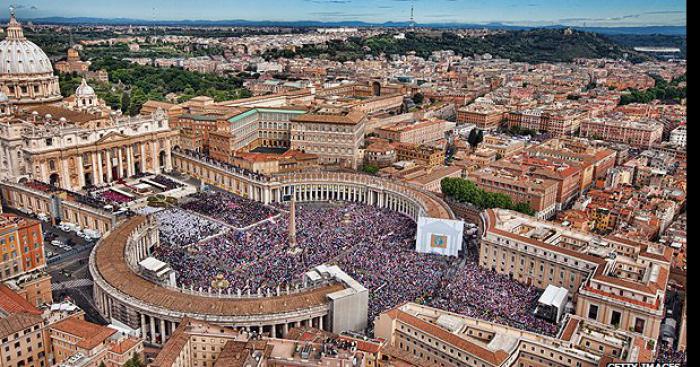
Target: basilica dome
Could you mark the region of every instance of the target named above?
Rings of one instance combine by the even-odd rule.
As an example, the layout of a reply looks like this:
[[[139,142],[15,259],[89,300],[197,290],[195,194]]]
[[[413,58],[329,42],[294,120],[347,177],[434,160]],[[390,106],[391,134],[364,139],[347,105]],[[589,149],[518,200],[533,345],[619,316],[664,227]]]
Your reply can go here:
[[[23,37],[19,38],[11,38],[8,32],[8,37],[4,40],[0,42],[0,73],[5,74],[27,74],[52,73],[53,71],[50,60],[44,52],[37,45]]]
[[[76,88],[75,96],[80,97],[90,97],[95,96],[95,92],[93,88],[87,84],[87,80],[83,78],[80,85]]]
[[[19,104],[53,102],[61,99],[60,91],[57,77],[53,75],[53,68],[49,59],[40,47],[25,38],[22,28],[12,13],[7,28],[6,39],[0,42],[0,91],[7,95],[11,102]]]

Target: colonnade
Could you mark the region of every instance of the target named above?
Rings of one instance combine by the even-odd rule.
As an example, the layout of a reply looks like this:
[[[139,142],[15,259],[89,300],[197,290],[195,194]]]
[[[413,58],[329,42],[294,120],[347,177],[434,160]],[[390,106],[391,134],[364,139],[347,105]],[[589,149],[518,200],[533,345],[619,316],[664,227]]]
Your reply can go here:
[[[170,338],[182,320],[179,314],[170,316],[147,310],[133,308],[129,301],[116,299],[97,286],[94,290],[95,304],[102,315],[108,320],[116,319],[140,331],[142,337],[148,342],[155,345],[161,345]],[[217,322],[217,324],[231,327],[239,331],[254,332],[261,333],[273,338],[286,336],[290,329],[297,327],[311,327],[323,330],[330,330],[329,314],[325,312],[318,312],[296,317],[292,316],[287,320],[270,320],[263,322]]]

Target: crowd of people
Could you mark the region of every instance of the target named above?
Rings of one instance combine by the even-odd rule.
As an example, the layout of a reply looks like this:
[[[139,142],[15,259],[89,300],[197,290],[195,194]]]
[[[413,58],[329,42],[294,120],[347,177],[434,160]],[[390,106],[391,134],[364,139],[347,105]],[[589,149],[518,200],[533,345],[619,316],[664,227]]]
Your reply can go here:
[[[100,197],[106,202],[111,203],[118,205],[122,204],[127,203],[134,199],[127,196],[112,190],[106,190],[100,193]]]
[[[224,222],[234,227],[239,228],[246,227],[276,215],[276,210],[260,203],[245,199],[236,195],[226,192],[210,190],[212,191],[199,192],[188,197],[187,201],[182,204],[182,208],[206,215],[213,218]]]
[[[331,204],[298,204],[296,213],[297,247],[290,245],[288,239],[288,213],[272,219],[267,211],[251,211],[253,217],[241,218],[242,212],[254,203],[243,204],[244,199],[218,193],[200,195],[182,206],[220,219],[238,228],[267,217],[264,222],[245,230],[232,230],[222,235],[201,241],[210,232],[193,229],[176,238],[171,235],[162,238],[161,245],[155,253],[158,258],[170,264],[178,273],[178,283],[185,287],[208,289],[217,275],[222,275],[234,294],[237,289],[255,294],[260,289],[281,287],[301,280],[304,272],[319,264],[335,264],[370,290],[369,315],[370,323],[378,314],[403,302],[412,301],[487,320],[506,324],[549,335],[556,334],[557,325],[535,317],[532,312],[541,291],[521,284],[477,265],[477,249],[471,249],[467,260],[415,252],[415,223],[400,213],[355,203]],[[198,226],[190,223],[191,217],[181,214],[165,214],[178,217],[181,224],[168,227],[167,233],[185,227],[193,228]],[[191,238],[197,246],[185,247]],[[229,196],[237,207],[232,207],[227,202]],[[256,208],[267,208],[255,203]]]
[[[171,208],[156,212],[155,216],[158,223],[160,240],[171,246],[185,247],[191,245],[195,245],[199,242],[214,235],[221,233],[228,228],[219,223],[177,208]]]
[[[524,329],[546,335],[554,335],[557,331],[557,325],[537,317],[532,312],[542,292],[534,287],[524,285],[515,281],[504,275],[479,267],[475,262],[467,262],[459,272],[435,292],[430,302],[431,306],[472,317]]]
[[[656,355],[656,360],[662,363],[675,363],[680,365],[685,366],[687,362],[687,353],[684,351],[679,351],[673,348],[673,346],[662,342],[658,344]]]
[[[170,190],[178,188],[183,186],[183,184],[177,182],[163,175],[157,175],[150,180],[166,187],[166,190]]]

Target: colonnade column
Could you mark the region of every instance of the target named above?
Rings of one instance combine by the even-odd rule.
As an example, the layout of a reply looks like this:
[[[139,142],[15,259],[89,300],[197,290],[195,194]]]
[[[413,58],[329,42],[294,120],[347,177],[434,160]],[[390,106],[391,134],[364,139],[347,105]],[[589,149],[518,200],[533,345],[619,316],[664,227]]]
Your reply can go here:
[[[168,172],[172,171],[173,167],[172,166],[172,158],[171,151],[172,151],[170,139],[166,139],[165,142],[165,170]]]
[[[80,187],[78,188],[82,189],[85,185],[86,184],[85,180],[84,167],[84,163],[82,154],[78,154],[76,159],[77,163],[78,182]]]
[[[123,167],[123,157],[122,148],[121,146],[118,150],[118,155],[117,153],[118,159],[118,174],[119,178],[123,178],[125,175]]]
[[[140,316],[141,326],[141,336],[144,340],[146,338],[147,330],[146,322],[146,318],[145,314],[141,314]]]
[[[135,173],[134,174],[133,154],[133,144],[132,146],[131,144],[127,146],[127,176],[132,177]]]
[[[104,183],[103,166],[102,157],[102,153],[103,152],[100,151],[96,152],[96,160],[95,164],[97,169],[96,173],[97,177],[96,182],[100,184]],[[93,171],[95,171],[94,168]]]
[[[141,160],[141,173],[149,171],[146,165],[146,153],[145,144],[141,143],[139,147],[140,148]]]
[[[152,159],[154,169],[154,173],[159,174],[160,172],[160,166],[158,150],[158,141],[155,141],[151,143],[152,147],[153,161]]]
[[[149,320],[151,336],[151,342],[154,343],[156,342],[156,336],[155,338],[156,332],[155,323],[155,319],[153,316],[149,316]]]
[[[71,185],[70,173],[67,158],[63,158],[61,159],[60,160],[61,168],[62,173],[61,178],[63,181],[62,186],[66,189],[71,189],[72,183]]]
[[[160,329],[161,341],[161,345],[163,345],[165,344],[166,336],[166,322],[164,319],[160,319]]]
[[[107,180],[108,183],[113,181],[112,172],[112,162],[111,149],[109,149],[105,151],[106,160]]]

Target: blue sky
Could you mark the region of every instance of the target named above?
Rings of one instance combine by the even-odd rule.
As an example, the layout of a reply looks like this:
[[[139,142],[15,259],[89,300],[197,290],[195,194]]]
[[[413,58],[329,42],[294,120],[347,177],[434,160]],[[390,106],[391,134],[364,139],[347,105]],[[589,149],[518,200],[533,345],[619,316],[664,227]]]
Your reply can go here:
[[[686,2],[678,0],[246,0],[118,0],[3,0],[2,18],[6,17],[9,4],[16,4],[18,18],[32,18],[49,16],[85,17],[123,17],[145,19],[171,20],[192,19],[303,20],[335,21],[358,20],[371,22],[404,21],[409,20],[411,4],[415,7],[415,18],[418,23],[453,22],[487,23],[494,22],[522,25],[545,25],[554,24],[603,26],[686,25]]]

